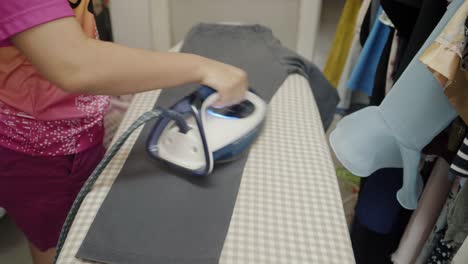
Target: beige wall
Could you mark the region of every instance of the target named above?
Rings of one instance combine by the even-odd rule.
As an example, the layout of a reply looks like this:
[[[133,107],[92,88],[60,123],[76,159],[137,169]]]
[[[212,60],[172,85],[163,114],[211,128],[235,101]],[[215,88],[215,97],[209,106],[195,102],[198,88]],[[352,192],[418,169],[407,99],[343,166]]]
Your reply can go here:
[[[296,48],[298,26],[297,24],[300,4],[298,0],[170,0],[170,22],[172,27],[171,36],[172,45],[176,43],[183,38],[190,28],[195,24],[201,22],[218,22],[220,21],[231,22],[258,23],[263,24],[271,28],[276,36],[288,47],[292,49]],[[140,0],[132,1],[131,5],[127,0],[111,0],[111,7],[112,22],[115,41],[129,46],[134,47],[150,49],[154,48],[152,36],[151,13],[151,0]],[[133,17],[138,15],[138,21]]]
[[[152,31],[149,6],[149,0],[136,0],[132,1],[124,0],[112,0],[110,3],[111,20],[112,24],[113,34],[115,42],[123,44],[131,47],[148,49],[152,49]],[[134,18],[138,15],[138,19]]]
[[[220,22],[218,21],[253,23],[258,23],[263,24],[271,28],[284,45],[292,49],[296,48],[298,26],[297,24],[299,12],[299,0],[170,0],[170,22],[173,27],[171,34],[172,45],[181,40],[192,26],[200,22]]]

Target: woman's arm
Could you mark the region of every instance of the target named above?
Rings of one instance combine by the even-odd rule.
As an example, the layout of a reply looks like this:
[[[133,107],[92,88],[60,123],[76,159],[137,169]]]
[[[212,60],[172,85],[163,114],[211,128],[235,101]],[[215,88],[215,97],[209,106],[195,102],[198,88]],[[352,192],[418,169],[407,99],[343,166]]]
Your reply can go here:
[[[120,95],[141,92],[155,89],[172,87],[188,83],[198,83],[212,87],[220,93],[220,99],[216,105],[220,106],[232,104],[240,101],[244,96],[248,86],[246,74],[241,69],[192,54],[155,52],[125,47],[117,44],[90,39],[83,33],[79,24],[74,18],[64,18],[37,26],[14,36],[11,41],[19,48],[44,77],[68,92],[75,93],[85,93],[111,95]]]

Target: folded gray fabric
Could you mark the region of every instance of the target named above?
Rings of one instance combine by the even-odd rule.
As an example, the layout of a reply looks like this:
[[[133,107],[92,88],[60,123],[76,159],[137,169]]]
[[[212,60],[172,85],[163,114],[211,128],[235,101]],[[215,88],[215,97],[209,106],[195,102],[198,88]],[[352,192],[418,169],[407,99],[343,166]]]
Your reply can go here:
[[[464,242],[467,237],[468,233],[468,185],[465,183],[456,197],[454,202],[449,209],[448,216],[448,227],[444,239],[449,242],[460,245]]]
[[[214,264],[218,262],[230,222],[247,155],[236,161],[217,166],[211,175],[201,178],[179,174],[161,165],[147,155],[145,146],[147,138],[154,124],[150,122],[143,129],[116,181],[107,196],[77,254],[78,258],[108,263],[129,263]],[[337,101],[336,91],[325,79],[317,68],[294,53],[281,46],[269,29],[261,26],[236,26],[200,24],[189,33],[182,51],[198,54],[232,64],[246,70],[249,75],[251,87],[268,103],[289,74],[298,73],[308,77],[325,123],[329,123],[332,119]],[[186,95],[197,89],[197,84],[162,91],[155,106],[167,108]]]

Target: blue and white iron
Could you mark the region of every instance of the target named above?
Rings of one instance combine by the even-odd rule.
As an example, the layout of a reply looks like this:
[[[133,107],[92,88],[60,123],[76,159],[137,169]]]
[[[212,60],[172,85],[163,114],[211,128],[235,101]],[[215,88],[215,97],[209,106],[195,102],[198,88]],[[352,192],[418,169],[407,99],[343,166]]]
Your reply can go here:
[[[211,174],[215,163],[227,162],[239,158],[251,145],[259,133],[266,116],[266,103],[258,96],[252,92],[248,92],[244,101],[235,105],[223,108],[215,108],[211,106],[218,100],[218,94],[210,88],[203,86],[196,91],[178,102],[163,114],[154,127],[148,139],[147,147],[151,156],[177,169],[199,176]]]

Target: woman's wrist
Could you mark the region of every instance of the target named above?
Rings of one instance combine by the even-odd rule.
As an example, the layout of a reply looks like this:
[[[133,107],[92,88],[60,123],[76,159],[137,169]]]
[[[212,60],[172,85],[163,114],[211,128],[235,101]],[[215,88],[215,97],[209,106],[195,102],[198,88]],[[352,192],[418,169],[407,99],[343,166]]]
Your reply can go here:
[[[195,82],[201,84],[206,84],[206,81],[208,78],[210,71],[211,60],[207,58],[198,55],[194,55],[193,54],[195,63],[193,64],[195,65],[194,74]]]

